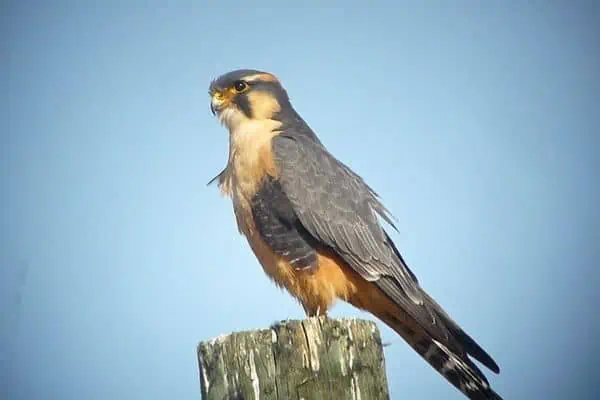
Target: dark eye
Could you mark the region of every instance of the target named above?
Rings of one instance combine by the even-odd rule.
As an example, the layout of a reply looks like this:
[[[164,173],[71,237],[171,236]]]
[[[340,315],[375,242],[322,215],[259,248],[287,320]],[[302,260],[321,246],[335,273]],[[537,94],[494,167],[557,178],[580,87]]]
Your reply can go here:
[[[237,80],[239,81],[234,82],[234,89],[238,92],[242,92],[247,89],[248,86],[247,83],[241,80]]]

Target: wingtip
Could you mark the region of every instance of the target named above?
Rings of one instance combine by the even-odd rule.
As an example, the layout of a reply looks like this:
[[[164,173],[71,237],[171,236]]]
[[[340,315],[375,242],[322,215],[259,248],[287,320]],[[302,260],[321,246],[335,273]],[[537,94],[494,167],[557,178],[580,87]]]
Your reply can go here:
[[[500,368],[492,359],[492,364],[490,366],[490,370],[496,374],[500,374]]]
[[[491,371],[496,374],[500,374],[500,367],[492,357],[471,338],[470,338],[474,346],[469,346],[468,353],[471,355],[485,366]]]

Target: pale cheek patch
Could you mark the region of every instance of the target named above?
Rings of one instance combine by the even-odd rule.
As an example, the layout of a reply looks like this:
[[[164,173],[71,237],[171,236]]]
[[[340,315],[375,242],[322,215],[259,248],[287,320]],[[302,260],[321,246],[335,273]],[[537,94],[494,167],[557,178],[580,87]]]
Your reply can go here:
[[[270,119],[277,113],[281,111],[281,107],[278,101],[270,93],[259,91],[248,93],[248,97],[250,105],[252,112],[253,119]]]

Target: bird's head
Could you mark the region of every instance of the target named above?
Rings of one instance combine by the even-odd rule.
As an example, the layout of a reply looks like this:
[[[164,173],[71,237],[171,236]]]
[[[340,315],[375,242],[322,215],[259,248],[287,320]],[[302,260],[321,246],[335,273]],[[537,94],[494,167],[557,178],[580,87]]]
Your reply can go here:
[[[244,122],[251,120],[266,120],[273,119],[284,109],[290,107],[287,93],[277,78],[271,73],[255,70],[244,69],[229,72],[212,81],[209,88],[209,94],[211,98],[211,112],[218,117],[220,121],[230,129]]]

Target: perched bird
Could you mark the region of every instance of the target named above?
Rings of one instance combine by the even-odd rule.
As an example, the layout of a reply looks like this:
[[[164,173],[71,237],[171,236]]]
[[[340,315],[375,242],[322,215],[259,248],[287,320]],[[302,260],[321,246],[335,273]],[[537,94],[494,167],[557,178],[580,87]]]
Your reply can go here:
[[[494,372],[499,373],[498,365],[425,291],[380,223],[379,216],[394,228],[393,219],[376,194],[359,176],[330,153],[309,126],[293,108],[287,93],[277,77],[270,73],[254,70],[235,70],[219,77],[210,83],[211,111],[229,131],[229,154],[227,167],[208,184],[217,180],[222,194],[231,197],[238,229],[245,237],[267,275],[279,286],[284,288],[301,303],[308,316],[324,315],[337,298],[373,314],[396,332],[435,369],[470,399],[502,399],[490,387],[486,377],[469,357],[473,357]]]

